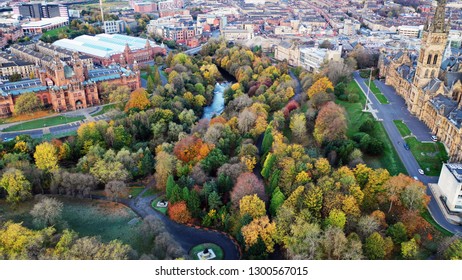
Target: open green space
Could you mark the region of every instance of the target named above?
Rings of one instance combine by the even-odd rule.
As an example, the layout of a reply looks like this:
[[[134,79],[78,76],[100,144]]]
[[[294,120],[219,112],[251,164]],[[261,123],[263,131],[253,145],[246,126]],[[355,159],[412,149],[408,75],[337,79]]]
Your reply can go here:
[[[388,135],[382,123],[375,121],[374,129],[370,134],[374,137],[383,141],[384,145],[383,155],[375,157],[369,156],[364,156],[364,159],[367,165],[374,168],[386,168],[392,175],[396,175],[400,173],[407,174],[407,172],[399,156],[394,148]],[[346,88],[346,92],[355,93],[359,96],[359,102],[352,103],[336,99],[336,103],[344,107],[347,113],[348,126],[347,130],[347,134],[350,138],[354,135],[359,132],[359,128],[366,118],[373,118],[370,113],[362,111],[366,102],[366,98],[355,81],[351,81]]]
[[[224,257],[223,250],[219,246],[213,243],[206,243],[195,246],[191,249],[189,254],[192,260],[199,260],[198,256],[196,255],[200,252],[203,251],[207,248],[208,249],[212,249],[216,256],[213,260],[223,260],[223,255]]]
[[[107,242],[115,239],[119,239],[124,243],[130,245],[139,252],[146,252],[151,248],[145,248],[148,247],[141,235],[141,223],[137,215],[130,209],[120,204],[106,201],[97,200],[57,197],[64,205],[62,215],[63,219],[69,228],[77,232],[81,236],[100,236],[102,241]],[[29,213],[33,206],[38,201],[30,200],[20,204],[15,208],[13,208],[3,200],[0,200],[0,218],[7,220],[11,220],[15,222],[24,222],[23,225],[30,228],[34,228],[31,215]]]
[[[401,120],[395,120],[393,121],[395,125],[399,131],[402,137],[405,137],[411,135],[411,131],[410,130],[405,123]]]
[[[157,190],[150,188],[145,192],[143,193],[142,197],[147,197],[155,195],[157,192],[158,194],[158,190]]]
[[[46,141],[51,141],[53,139],[57,139],[70,136],[75,136],[77,135],[77,131],[69,131],[67,132],[60,133],[56,134],[53,134],[49,133],[42,136],[41,138]]]
[[[425,209],[421,214],[422,217],[444,236],[453,236],[453,234],[444,228],[439,225],[433,218],[427,209]]]
[[[153,200],[151,204],[152,208],[155,209],[155,210],[160,212],[165,215],[167,214],[167,208],[159,207],[156,206],[158,202],[162,200],[163,198],[165,201],[165,197],[163,196],[159,196],[159,197]]]
[[[47,127],[63,124],[65,124],[85,119],[85,117],[83,116],[70,117],[60,116],[55,116],[53,117],[47,118],[30,121],[15,125],[9,127],[4,129],[3,132],[8,132],[35,129]]]
[[[62,33],[66,33],[70,31],[70,28],[68,26],[64,26],[59,28],[58,28],[47,31],[45,33],[44,32],[42,36],[58,36],[58,34]]]
[[[370,90],[376,97],[381,104],[389,104],[389,102],[387,98],[382,94],[380,90],[379,90],[374,82],[375,81],[371,81],[370,85],[369,86],[369,81],[370,80],[366,79],[364,81],[366,85],[367,86],[371,89]]]
[[[134,187],[130,187],[129,191],[129,195],[133,196],[132,197],[132,198],[136,198],[144,189],[144,187],[140,187],[136,186]]]
[[[418,141],[415,137],[408,137],[405,141],[410,146],[410,150],[424,172],[428,176],[439,176],[443,162],[447,162],[449,158],[445,149],[444,145],[440,142],[422,142]]]
[[[93,116],[93,117],[101,115],[106,113],[110,111],[115,109],[116,104],[106,104],[108,105],[104,105],[101,110],[93,114],[90,115]]]

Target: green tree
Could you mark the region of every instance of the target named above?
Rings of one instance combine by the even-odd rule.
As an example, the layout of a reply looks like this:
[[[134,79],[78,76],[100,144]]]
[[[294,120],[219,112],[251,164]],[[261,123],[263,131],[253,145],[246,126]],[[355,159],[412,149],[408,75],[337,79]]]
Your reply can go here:
[[[275,162],[276,162],[276,157],[274,154],[270,153],[269,153],[266,158],[262,169],[261,174],[265,179],[267,179],[269,178]]]
[[[334,209],[329,212],[329,216],[325,219],[325,222],[327,226],[334,226],[339,228],[343,230],[344,227],[346,223],[346,216],[344,212],[340,210]]]
[[[377,232],[373,232],[370,236],[366,238],[364,248],[364,252],[366,256],[367,257],[372,260],[375,260],[384,259],[386,254],[386,246],[385,241],[381,235]]]
[[[158,67],[155,64],[153,71],[153,75],[152,76],[153,78],[153,82],[155,86],[162,85],[161,78]]]
[[[213,209],[218,210],[222,204],[221,198],[220,197],[217,192],[213,191],[208,195],[208,200],[207,198],[209,209]]]
[[[197,216],[200,212],[200,198],[198,193],[194,190],[192,190],[191,192],[190,190],[189,198],[187,202],[187,206],[193,217],[197,217]]]
[[[269,209],[271,214],[273,217],[276,216],[277,211],[285,201],[285,197],[278,187],[277,186],[275,190],[274,190],[272,195]]]
[[[155,86],[155,84],[153,80],[152,76],[148,76],[147,81],[147,85],[146,90],[148,94],[152,94],[154,90]]]
[[[462,241],[461,239],[457,239],[453,241],[444,252],[444,257],[449,260],[462,260]]]
[[[206,158],[202,160],[201,164],[203,169],[210,174],[214,174],[218,168],[228,161],[228,157],[225,155],[223,153],[220,149],[216,148],[215,148],[208,154]]]
[[[405,226],[402,222],[397,222],[397,223],[390,226],[387,230],[387,235],[389,235],[392,239],[395,244],[400,244],[408,239],[407,236],[407,230]]]
[[[0,187],[6,190],[7,194],[7,199],[6,199],[9,203],[16,204],[27,199],[31,198],[31,184],[26,178],[20,170],[13,168],[6,171],[3,175],[0,181]]]
[[[270,150],[271,150],[273,141],[272,128],[270,127],[268,127],[265,132],[261,147],[263,155],[267,154]]]
[[[406,242],[401,243],[401,255],[406,259],[414,259],[417,257],[418,251],[418,245],[415,239],[413,237],[412,239]]]
[[[173,175],[169,175],[167,179],[165,191],[166,191],[166,196],[167,200],[171,200],[170,199],[172,195],[172,191],[175,185],[175,181],[174,180]]]
[[[35,93],[31,92],[32,93],[24,93],[20,95],[19,96],[15,101],[14,112],[15,115],[18,115],[26,113],[31,113],[35,111],[40,108],[40,103],[38,98]]]

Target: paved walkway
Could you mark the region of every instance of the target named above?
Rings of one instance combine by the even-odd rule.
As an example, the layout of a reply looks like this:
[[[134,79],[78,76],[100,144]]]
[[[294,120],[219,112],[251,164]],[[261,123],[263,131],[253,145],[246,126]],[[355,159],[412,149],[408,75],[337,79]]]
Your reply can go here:
[[[403,139],[392,120],[403,120],[407,125],[413,134],[421,141],[431,141],[431,134],[429,128],[415,117],[409,113],[406,106],[403,98],[396,94],[393,88],[380,81],[374,81],[381,91],[390,102],[389,104],[381,104],[371,92],[369,99],[371,103],[370,107],[377,111],[377,117],[381,119],[384,127],[394,147],[408,172],[409,176],[416,177],[426,185],[438,182],[438,177],[430,177],[418,174],[419,165],[410,151],[405,149],[403,145]],[[462,233],[462,226],[456,225],[447,220],[439,206],[429,187],[426,192],[431,198],[428,208],[429,211],[437,223],[449,231],[456,234]],[[354,78],[365,95],[367,91],[367,86],[362,78],[360,77],[358,72],[354,72]]]
[[[177,223],[173,221],[166,216],[153,209],[151,206],[151,202],[158,197],[158,194],[145,197],[143,195],[150,187],[146,187],[135,199],[124,199],[119,202],[129,207],[142,218],[152,215],[162,221],[166,229],[185,251],[187,254],[195,246],[204,243],[214,243],[220,246],[223,250],[224,254],[223,258],[226,260],[235,260],[240,259],[240,253],[238,248],[232,240],[224,234],[220,232],[212,230],[208,230],[201,228],[192,227]],[[104,199],[104,197],[94,196],[95,198]]]

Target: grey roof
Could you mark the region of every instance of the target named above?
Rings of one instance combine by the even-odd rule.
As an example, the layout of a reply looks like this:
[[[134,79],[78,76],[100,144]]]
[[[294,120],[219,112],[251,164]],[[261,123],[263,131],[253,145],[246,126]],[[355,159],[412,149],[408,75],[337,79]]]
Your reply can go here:
[[[427,85],[423,87],[423,89],[432,93],[436,93],[439,88],[440,88],[442,81],[436,78],[433,78]]]
[[[457,108],[457,102],[446,96],[442,95],[437,95],[432,99],[430,100],[430,104],[438,111],[443,110],[443,115],[447,116],[450,112]]]

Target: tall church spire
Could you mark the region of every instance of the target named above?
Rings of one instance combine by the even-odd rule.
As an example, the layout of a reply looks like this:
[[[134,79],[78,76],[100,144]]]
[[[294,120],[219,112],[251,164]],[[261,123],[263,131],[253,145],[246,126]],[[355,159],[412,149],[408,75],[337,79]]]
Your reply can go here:
[[[435,13],[428,31],[433,32],[438,32],[442,33],[447,32],[449,27],[448,26],[445,21],[446,0],[437,0],[437,7]]]

